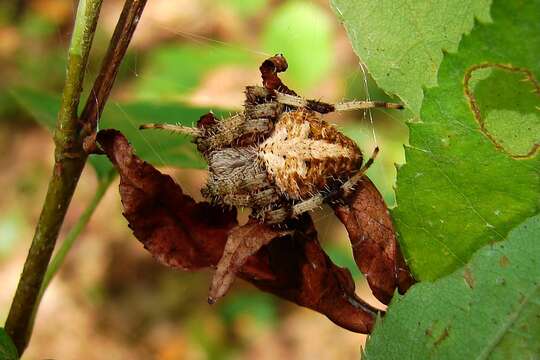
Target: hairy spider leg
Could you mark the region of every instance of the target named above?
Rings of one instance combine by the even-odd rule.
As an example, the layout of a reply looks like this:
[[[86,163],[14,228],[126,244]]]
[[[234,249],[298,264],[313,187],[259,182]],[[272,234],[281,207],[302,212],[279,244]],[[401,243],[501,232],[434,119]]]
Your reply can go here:
[[[379,152],[379,148],[378,146],[374,148],[371,156],[356,174],[349,178],[350,179],[340,186],[340,191],[342,196],[348,196],[352,192],[354,188],[365,174],[366,172],[371,166],[374,162]]]
[[[192,127],[184,126],[179,124],[175,125],[171,124],[166,124],[151,123],[147,124],[143,124],[139,126],[139,130],[150,129],[159,129],[181,134],[189,135],[195,137],[201,136],[202,133],[200,129]]]
[[[188,135],[198,139],[205,144],[206,151],[210,152],[231,146],[237,139],[246,134],[265,134],[273,127],[272,122],[267,118],[262,117],[269,115],[275,116],[277,110],[265,104],[255,106],[253,110],[258,116],[257,118],[249,118],[241,114],[236,114],[226,119],[217,122],[216,127],[207,132],[201,129],[194,127],[190,127],[178,124],[160,124],[152,123],[140,125],[139,129],[158,129],[180,134]]]
[[[402,104],[379,101],[352,101],[334,104],[330,104],[315,100],[310,100],[287,94],[276,92],[276,100],[281,103],[284,104],[297,107],[303,107],[322,113],[327,113],[337,111],[345,111],[377,108],[398,109],[402,109],[404,108]]]
[[[338,196],[341,197],[345,197],[349,195],[373,163],[379,152],[379,148],[377,146],[368,160],[358,171],[335,191],[325,194],[318,194],[308,199],[293,205],[292,210],[287,211],[287,209],[282,208],[266,211],[262,217],[267,223],[279,223],[287,219],[289,214],[293,217],[297,217],[303,213],[308,212],[322,205],[327,199]]]

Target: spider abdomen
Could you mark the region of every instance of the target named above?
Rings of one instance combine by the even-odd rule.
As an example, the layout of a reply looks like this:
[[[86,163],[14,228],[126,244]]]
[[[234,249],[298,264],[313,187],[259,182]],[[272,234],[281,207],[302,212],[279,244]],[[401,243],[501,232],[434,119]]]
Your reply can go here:
[[[285,112],[279,118],[272,133],[258,148],[258,157],[264,164],[268,173],[281,193],[293,199],[301,199],[309,197],[332,185],[337,181],[346,179],[359,168],[362,162],[361,152],[353,141],[342,134],[334,127],[323,121],[318,113],[307,109],[300,109],[295,111]]]

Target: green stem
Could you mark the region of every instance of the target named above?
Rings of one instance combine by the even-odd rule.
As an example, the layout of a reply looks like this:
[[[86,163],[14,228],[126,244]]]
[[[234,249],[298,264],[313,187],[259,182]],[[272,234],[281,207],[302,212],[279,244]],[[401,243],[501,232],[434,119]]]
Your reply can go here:
[[[63,264],[68,253],[72,247],[75,241],[84,229],[104,196],[115,176],[110,174],[106,179],[100,181],[93,198],[72,228],[66,236],[64,240],[52,259],[47,269],[40,291],[38,299],[38,304],[51,281]]]
[[[34,324],[38,309],[44,294],[50,283],[64,262],[67,255],[71,249],[74,243],[86,226],[91,218],[97,207],[103,198],[106,192],[116,175],[116,171],[112,170],[105,178],[100,180],[94,196],[75,224],[66,236],[60,247],[55,254],[50,263],[45,274],[39,293],[37,302],[32,315],[30,329],[33,329]]]
[[[85,70],[101,6],[102,0],[80,0],[69,50],[68,51],[67,70],[61,105],[57,121],[57,127],[54,135],[55,149],[55,162],[46,197],[15,295],[5,325],[6,332],[10,335],[21,356],[28,343],[31,333],[32,315],[37,307],[39,294],[47,267],[54,249],[58,234],[79,178],[87,158],[87,154],[83,151],[81,137],[79,136],[80,126],[77,119],[77,112]]]

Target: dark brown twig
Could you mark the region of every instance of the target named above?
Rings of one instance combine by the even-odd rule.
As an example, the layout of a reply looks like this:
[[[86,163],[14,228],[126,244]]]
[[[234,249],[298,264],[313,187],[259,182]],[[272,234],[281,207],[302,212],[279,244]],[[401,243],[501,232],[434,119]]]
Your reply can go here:
[[[146,4],[147,0],[127,0],[125,4],[112,37],[110,45],[102,62],[100,71],[95,81],[84,108],[80,117],[81,122],[84,124],[83,133],[83,137],[94,134],[96,129],[97,124],[102,113],[116,77],[118,73],[121,62],[124,57],[143,10]]]

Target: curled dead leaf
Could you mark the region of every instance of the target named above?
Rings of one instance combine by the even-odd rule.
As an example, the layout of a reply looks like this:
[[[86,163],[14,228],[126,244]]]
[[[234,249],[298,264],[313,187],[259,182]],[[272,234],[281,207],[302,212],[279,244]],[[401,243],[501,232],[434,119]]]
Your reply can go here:
[[[380,193],[367,177],[363,177],[361,181],[357,186],[353,194],[343,203],[333,205],[334,212],[347,229],[351,243],[355,260],[359,268],[366,277],[375,297],[385,304],[389,303],[396,288],[403,293],[415,282],[402,256],[396,239],[396,235],[390,215]]]
[[[277,74],[283,72],[287,70],[288,66],[286,59],[280,53],[264,61],[260,67],[261,76],[263,81],[263,85],[266,89],[271,90],[275,90],[281,93],[297,96],[296,92],[288,88],[280,79]]]
[[[277,238],[259,251],[257,257],[266,261],[275,277],[272,281],[252,279],[250,280],[259,288],[324,314],[335,323],[349,330],[362,333],[370,333],[375,321],[376,315],[381,312],[361,300],[355,293],[355,284],[348,269],[336,266],[322,249],[317,239],[317,234],[309,214],[304,214],[300,219],[293,235]],[[240,272],[241,277],[246,276]]]
[[[183,194],[181,189],[170,176],[162,174],[156,169],[133,154],[133,149],[124,136],[116,130],[105,130],[99,132],[96,139],[120,174],[120,192],[125,216],[134,234],[159,261],[171,267],[193,270],[215,265],[221,256],[229,232],[237,223],[235,210],[213,207],[204,202],[196,203],[190,196]]]

